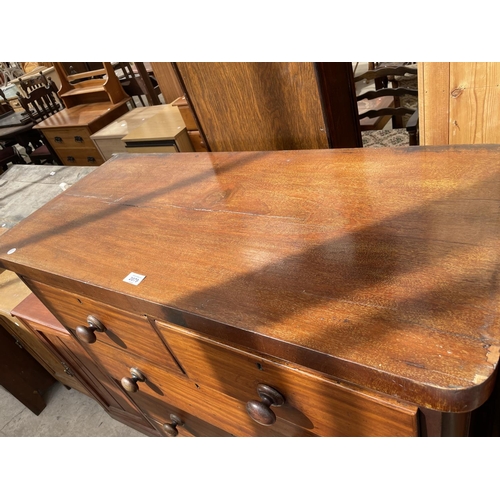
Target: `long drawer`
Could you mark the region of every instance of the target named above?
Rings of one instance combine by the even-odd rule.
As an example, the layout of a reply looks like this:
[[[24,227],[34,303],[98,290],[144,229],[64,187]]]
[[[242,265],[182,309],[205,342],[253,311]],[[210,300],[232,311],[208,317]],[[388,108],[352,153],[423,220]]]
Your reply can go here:
[[[417,436],[417,407],[387,398],[379,398],[375,395],[349,388],[291,366],[286,366],[274,361],[211,341],[192,331],[162,322],[157,321],[157,326],[189,378],[194,381],[242,402],[257,401],[262,409],[262,401],[258,394],[259,385],[263,385],[279,392],[284,397],[284,404],[280,407],[272,405],[268,408],[278,417],[321,436]]]
[[[201,384],[195,383],[183,375],[178,375],[164,370],[139,358],[106,345],[106,349],[99,354],[99,362],[115,380],[117,384],[122,384],[124,377],[133,381],[137,369],[145,381],[137,381],[137,390],[128,394],[147,416],[156,422],[163,423],[169,419],[173,406],[184,413],[184,419],[188,415],[194,415],[200,420],[227,433],[237,436],[312,436],[312,433],[285,420],[279,419],[273,427],[263,427],[251,420],[241,402],[211,389]],[[202,433],[202,428],[195,426]]]
[[[58,156],[62,163],[67,166],[98,166],[105,162],[104,160],[96,148],[78,149],[55,148]]]
[[[91,354],[98,357],[99,353],[108,345],[115,347],[125,352],[130,352],[165,369],[178,373],[182,373],[177,363],[146,317],[129,313],[101,303],[84,296],[75,294],[34,281],[26,279],[28,285],[63,325],[75,335],[78,326],[89,329],[88,317],[92,316],[103,325],[104,331],[94,330],[95,341],[91,343],[83,341]]]
[[[44,135],[54,148],[84,149],[95,148],[94,144],[90,137],[89,130],[85,127],[67,127],[69,128],[45,129],[42,130]]]

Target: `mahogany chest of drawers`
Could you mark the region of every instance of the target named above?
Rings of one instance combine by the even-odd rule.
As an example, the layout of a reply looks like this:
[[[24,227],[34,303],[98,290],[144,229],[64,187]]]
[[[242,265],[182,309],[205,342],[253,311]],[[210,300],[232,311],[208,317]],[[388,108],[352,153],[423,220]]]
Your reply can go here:
[[[498,307],[499,190],[498,145],[357,150],[325,150],[154,155],[117,155],[0,237],[0,263],[19,275],[130,404],[163,436],[383,436],[470,435],[494,432],[498,404],[496,380],[500,341]]]

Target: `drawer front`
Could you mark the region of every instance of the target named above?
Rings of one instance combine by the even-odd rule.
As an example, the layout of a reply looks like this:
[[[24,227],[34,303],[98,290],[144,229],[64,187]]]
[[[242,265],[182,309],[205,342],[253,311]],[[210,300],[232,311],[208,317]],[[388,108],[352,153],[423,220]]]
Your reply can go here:
[[[208,423],[201,420],[185,411],[168,404],[163,403],[165,414],[161,420],[157,420],[151,419],[152,423],[162,436],[171,437],[229,437],[233,435]]]
[[[98,166],[105,162],[98,150],[94,148],[82,149],[73,149],[59,148],[55,150],[62,163],[67,166]]]
[[[189,428],[197,431],[198,435],[212,435],[214,428],[221,429],[227,434],[238,436],[312,436],[312,433],[284,420],[278,420],[274,426],[264,427],[253,422],[247,414],[244,405],[239,401],[190,380],[183,375],[176,375],[136,357],[109,346],[98,355],[100,363],[120,386],[123,378],[133,379],[131,368],[138,369],[145,380],[137,383],[137,391],[129,393],[132,399],[149,418],[159,423],[167,423],[172,412],[181,412],[181,416],[187,420]],[[210,425],[208,430],[201,425],[200,421]],[[189,421],[189,415],[195,416],[197,420]]]
[[[242,351],[228,347],[202,337],[194,332],[158,321],[157,325],[167,343],[190,379],[246,403],[251,400],[260,401],[256,386],[263,384],[276,390],[283,395],[285,402],[281,407],[270,406],[270,409],[278,416],[322,436],[417,436],[417,407],[372,396],[340,385],[294,368]]]
[[[146,317],[133,314],[106,305],[83,296],[64,291],[50,286],[27,279],[25,279],[26,283],[61,323],[74,334],[78,326],[88,327],[87,318],[90,314],[101,322],[105,328],[104,332],[95,331],[96,342],[84,344],[93,355],[97,356],[104,346],[110,345],[124,351],[133,353],[161,367],[178,373],[182,373],[178,365]]]
[[[43,129],[42,131],[44,135],[53,147],[57,149],[59,148],[78,149],[91,149],[95,148],[94,144],[86,127],[73,127],[75,128],[57,129]]]
[[[128,152],[123,141],[119,138],[115,138],[111,139],[102,139],[94,140],[95,144],[99,150],[102,156],[105,161],[110,159],[113,154],[122,153],[126,153]]]

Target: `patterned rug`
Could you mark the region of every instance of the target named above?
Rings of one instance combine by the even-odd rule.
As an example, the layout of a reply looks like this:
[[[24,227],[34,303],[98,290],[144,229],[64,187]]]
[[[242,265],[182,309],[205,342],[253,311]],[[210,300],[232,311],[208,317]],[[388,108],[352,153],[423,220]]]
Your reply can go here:
[[[393,130],[386,130],[364,131],[361,132],[362,136],[363,147],[377,148],[388,147],[405,147],[409,146],[409,136],[405,129],[397,129]]]

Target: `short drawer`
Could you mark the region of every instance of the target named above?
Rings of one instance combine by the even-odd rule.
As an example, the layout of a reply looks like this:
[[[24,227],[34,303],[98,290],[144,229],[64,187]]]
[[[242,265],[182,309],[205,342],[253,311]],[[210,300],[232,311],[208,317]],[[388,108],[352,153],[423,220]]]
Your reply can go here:
[[[135,392],[128,392],[129,396],[150,419],[165,424],[173,410],[182,412],[181,415],[189,421],[191,429],[197,429],[198,435],[212,435],[214,428],[221,429],[224,433],[239,436],[313,436],[314,434],[285,420],[279,419],[274,426],[264,427],[254,422],[246,413],[245,405],[235,399],[189,380],[187,377],[168,372],[128,353],[123,352],[106,345],[99,357],[100,364],[104,367],[117,384],[123,387],[122,379],[127,378],[129,383],[135,380],[136,388]],[[208,431],[200,422],[210,425]],[[194,416],[197,420],[189,420],[189,415]],[[142,381],[136,377],[137,372],[141,375]]]
[[[208,340],[195,332],[172,325],[157,321],[157,327],[189,378],[196,383],[205,385],[245,403],[249,401],[261,401],[256,389],[261,384],[276,390],[284,397],[284,404],[279,407],[271,406],[270,409],[279,417],[321,436],[417,436],[417,407],[350,388],[290,366]]]
[[[55,149],[62,147],[73,149],[83,149],[94,148],[94,144],[87,129],[84,127],[70,127],[72,128],[60,129],[42,129],[43,134]]]
[[[88,315],[95,317],[104,327],[104,331],[94,330],[95,341],[91,343],[82,342],[96,358],[107,344],[124,351],[133,353],[166,369],[181,373],[180,368],[145,316],[136,315],[106,305],[83,296],[64,291],[41,283],[26,279],[26,283],[60,322],[76,336],[76,330],[78,326],[89,328]]]

